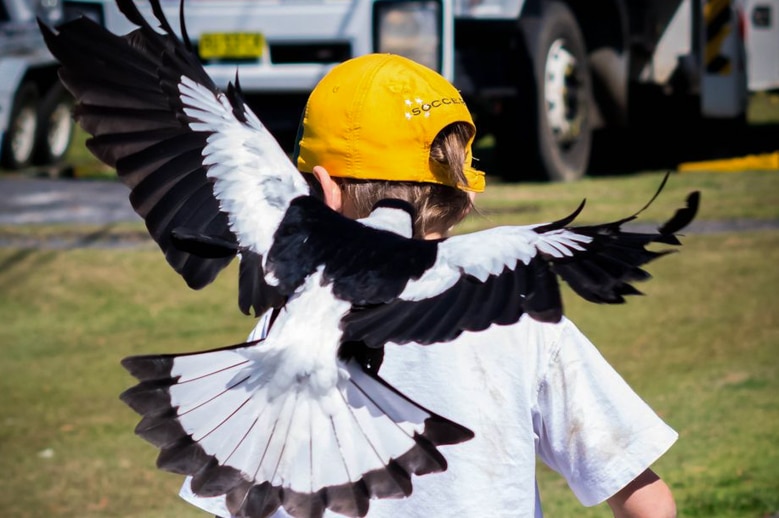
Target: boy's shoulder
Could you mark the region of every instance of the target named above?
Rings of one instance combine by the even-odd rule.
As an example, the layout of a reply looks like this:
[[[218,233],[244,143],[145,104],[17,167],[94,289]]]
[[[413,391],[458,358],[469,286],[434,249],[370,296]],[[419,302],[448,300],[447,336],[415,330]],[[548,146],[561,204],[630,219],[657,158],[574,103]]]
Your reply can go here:
[[[564,317],[558,322],[544,322],[534,319],[527,315],[523,315],[518,322],[507,325],[501,325],[495,324],[484,330],[479,331],[462,333],[454,342],[469,347],[478,347],[487,344],[491,346],[534,348],[548,355],[555,355],[560,348],[562,343],[568,340],[586,339],[575,325],[568,319]]]

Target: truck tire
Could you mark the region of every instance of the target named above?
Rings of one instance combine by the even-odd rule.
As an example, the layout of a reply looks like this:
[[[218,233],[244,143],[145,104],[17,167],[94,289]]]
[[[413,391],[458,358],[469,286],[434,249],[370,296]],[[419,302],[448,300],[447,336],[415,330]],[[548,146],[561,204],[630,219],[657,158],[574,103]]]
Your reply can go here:
[[[32,83],[23,83],[17,92],[14,99],[7,129],[3,137],[2,146],[2,153],[0,162],[5,169],[17,170],[28,166],[32,161],[35,145],[37,122],[37,108],[38,94],[36,86]]]
[[[571,10],[562,2],[552,0],[542,2],[539,16],[519,20],[519,28],[526,44],[526,54],[520,61],[518,96],[508,105],[510,116],[504,116],[496,135],[499,166],[511,175],[508,179],[571,181],[581,178],[585,173],[588,165],[592,142],[592,118],[590,112],[592,97],[592,84],[583,35]],[[519,157],[518,149],[525,155]]]
[[[75,125],[72,115],[73,101],[72,97],[58,81],[51,87],[42,101],[38,113],[38,128],[35,146],[34,163],[41,165],[55,165],[63,161],[69,149],[75,129]]]

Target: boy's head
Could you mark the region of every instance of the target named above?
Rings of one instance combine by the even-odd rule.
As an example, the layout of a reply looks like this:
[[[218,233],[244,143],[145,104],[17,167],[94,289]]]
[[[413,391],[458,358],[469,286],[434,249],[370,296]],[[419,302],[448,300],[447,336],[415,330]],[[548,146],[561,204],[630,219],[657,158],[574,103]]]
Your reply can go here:
[[[469,192],[481,192],[484,188],[484,174],[471,167],[471,146],[476,132],[472,118],[459,92],[439,74],[406,58],[387,54],[371,54],[352,59],[333,68],[312,91],[302,118],[296,156],[298,169],[309,174],[315,166],[323,166],[339,183],[350,197],[367,198],[363,204],[370,210],[375,197],[401,197],[425,210],[431,204],[458,215],[470,206]],[[447,214],[444,222],[418,227],[418,233],[440,232],[457,222]],[[411,184],[412,191],[403,196],[401,184]]]

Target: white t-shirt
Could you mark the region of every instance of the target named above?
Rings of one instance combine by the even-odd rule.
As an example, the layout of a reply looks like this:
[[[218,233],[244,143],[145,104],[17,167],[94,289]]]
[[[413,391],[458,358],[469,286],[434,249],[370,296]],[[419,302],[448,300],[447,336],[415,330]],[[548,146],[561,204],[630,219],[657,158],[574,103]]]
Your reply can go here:
[[[536,455],[564,477],[582,505],[589,506],[605,501],[649,467],[675,442],[677,436],[620,377],[585,336],[567,319],[558,324],[543,324],[525,316],[514,326],[495,326],[478,333],[464,333],[453,342],[428,346],[387,346],[380,374],[385,380],[423,406],[471,429],[476,437],[462,444],[438,447],[449,463],[445,472],[413,478],[413,494],[406,499],[371,500],[369,518],[481,516],[541,517],[542,513],[535,478]],[[219,516],[229,516],[222,498],[201,499],[191,493],[187,479],[180,495],[195,505]],[[273,518],[287,517],[281,510]],[[261,321],[256,332],[260,332],[264,325]]]

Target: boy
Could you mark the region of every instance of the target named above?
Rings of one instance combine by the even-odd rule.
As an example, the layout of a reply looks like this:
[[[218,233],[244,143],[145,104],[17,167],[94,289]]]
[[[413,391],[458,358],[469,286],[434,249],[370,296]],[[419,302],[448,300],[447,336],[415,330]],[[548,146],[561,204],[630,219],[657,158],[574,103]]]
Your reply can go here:
[[[475,431],[474,439],[443,450],[449,464],[446,472],[415,478],[413,495],[406,499],[371,500],[370,517],[543,516],[535,481],[535,455],[564,476],[583,506],[607,501],[616,517],[674,517],[676,508],[670,490],[650,468],[678,437],[621,379],[569,320],[545,325],[526,316],[509,327],[495,325],[481,332],[466,332],[452,342],[425,346],[386,346],[384,360],[375,360],[371,368],[380,368],[380,375],[412,399]],[[415,236],[427,239],[443,237],[468,214],[475,193],[484,189],[484,176],[470,166],[475,127],[460,94],[438,74],[404,58],[387,55],[368,55],[351,60],[334,68],[311,93],[301,125],[297,165],[319,188],[327,205],[351,218],[363,218],[381,198],[403,198],[416,209]],[[221,499],[201,499],[191,494],[187,480],[181,496],[207,510],[226,517]],[[267,329],[267,320],[263,317],[249,340],[261,338]],[[274,516],[287,516],[281,509]]]

